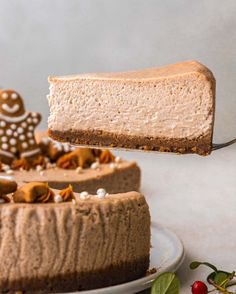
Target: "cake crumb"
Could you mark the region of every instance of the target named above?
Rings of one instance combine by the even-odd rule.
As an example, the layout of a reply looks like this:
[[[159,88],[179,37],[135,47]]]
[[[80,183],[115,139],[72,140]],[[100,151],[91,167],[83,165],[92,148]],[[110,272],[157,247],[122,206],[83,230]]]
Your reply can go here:
[[[147,270],[146,274],[144,275],[147,276],[148,276],[157,272],[157,268],[153,267],[153,268]]]

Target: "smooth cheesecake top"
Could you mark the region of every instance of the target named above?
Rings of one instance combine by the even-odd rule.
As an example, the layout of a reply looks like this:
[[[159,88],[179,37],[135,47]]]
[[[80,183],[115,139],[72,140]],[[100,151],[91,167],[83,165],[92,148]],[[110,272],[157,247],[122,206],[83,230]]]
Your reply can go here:
[[[181,62],[169,65],[162,67],[142,69],[142,70],[122,72],[102,73],[91,73],[74,75],[62,76],[49,76],[48,81],[51,83],[58,81],[67,81],[81,79],[89,79],[114,80],[150,80],[154,79],[171,77],[186,74],[194,73],[198,72],[200,74],[206,75],[210,78],[214,79],[212,72],[206,67],[200,63],[196,61],[184,61],[186,62]]]

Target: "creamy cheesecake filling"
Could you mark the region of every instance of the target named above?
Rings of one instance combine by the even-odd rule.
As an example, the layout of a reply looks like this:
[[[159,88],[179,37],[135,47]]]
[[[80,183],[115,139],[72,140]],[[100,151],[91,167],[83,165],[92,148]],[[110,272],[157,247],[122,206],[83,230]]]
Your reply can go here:
[[[192,74],[191,77],[187,76],[187,80],[184,75],[176,79],[169,78],[165,80],[165,84],[163,87],[163,80],[142,82],[142,86],[138,80],[124,83],[114,80],[84,79],[52,82],[48,98],[50,107],[50,116],[48,121],[49,129],[60,131],[77,130],[101,130],[112,133],[136,136],[145,136],[165,138],[185,138],[192,139],[203,135],[211,130],[213,122],[213,113],[212,109],[213,101],[212,84],[208,82],[203,74]]]

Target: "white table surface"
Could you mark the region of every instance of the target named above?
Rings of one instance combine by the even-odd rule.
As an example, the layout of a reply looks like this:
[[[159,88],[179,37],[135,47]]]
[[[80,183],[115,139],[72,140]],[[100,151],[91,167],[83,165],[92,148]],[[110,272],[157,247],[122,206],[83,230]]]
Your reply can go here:
[[[137,160],[142,169],[142,191],[146,197],[150,207],[151,215],[153,220],[173,230],[182,240],[185,247],[186,257],[183,264],[177,273],[181,281],[181,294],[190,293],[190,285],[196,280],[203,280],[207,277],[208,270],[202,267],[192,272],[188,267],[190,262],[194,260],[207,261],[213,263],[217,266],[229,271],[236,270],[236,153],[236,145],[234,145],[214,152],[210,156],[204,157],[196,155],[181,155],[135,152],[119,152],[117,153],[125,158]]]

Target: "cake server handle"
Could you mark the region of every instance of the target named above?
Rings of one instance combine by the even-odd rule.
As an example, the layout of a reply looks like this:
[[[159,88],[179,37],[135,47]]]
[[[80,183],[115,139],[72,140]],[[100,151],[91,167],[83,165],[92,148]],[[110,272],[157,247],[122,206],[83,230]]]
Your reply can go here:
[[[214,144],[213,142],[212,149],[213,150],[217,150],[231,145],[235,143],[236,143],[236,138],[232,140],[224,143]]]

